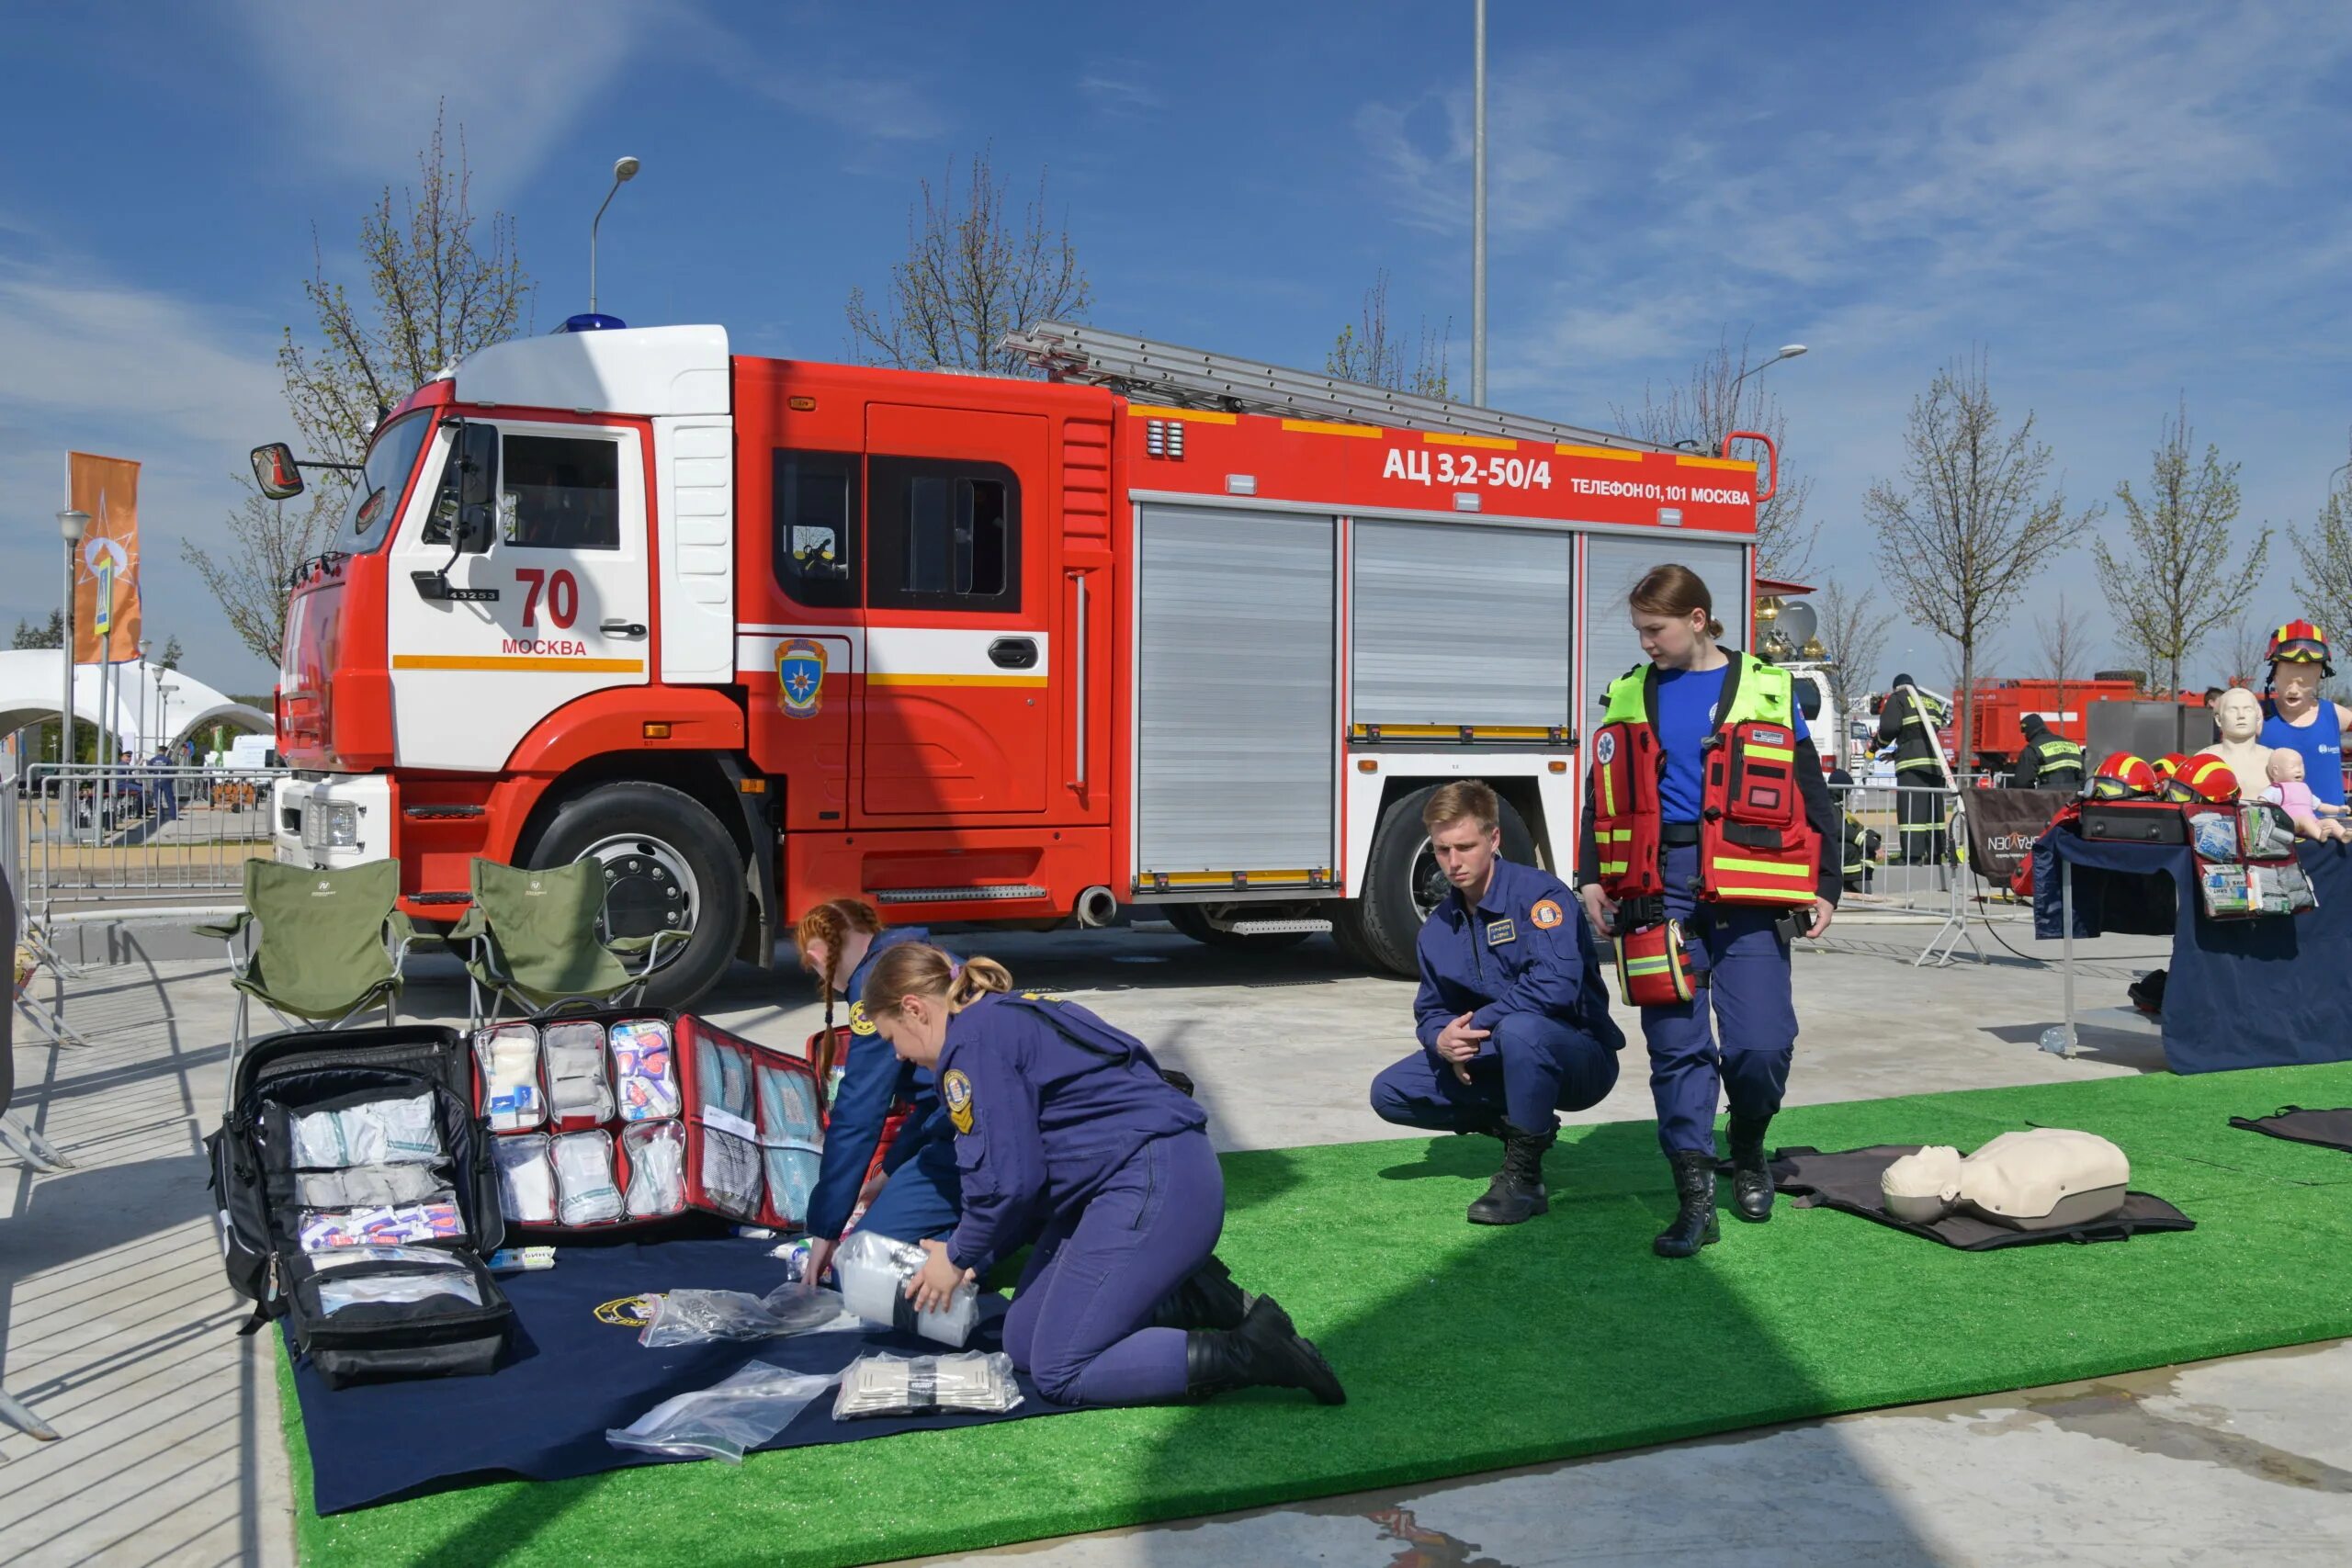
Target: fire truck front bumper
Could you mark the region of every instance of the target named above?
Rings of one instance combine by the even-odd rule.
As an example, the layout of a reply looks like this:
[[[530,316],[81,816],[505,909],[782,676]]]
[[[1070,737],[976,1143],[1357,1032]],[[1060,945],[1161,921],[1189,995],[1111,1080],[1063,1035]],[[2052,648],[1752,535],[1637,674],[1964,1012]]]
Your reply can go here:
[[[277,862],[313,869],[338,869],[390,856],[393,828],[390,779],[383,775],[325,775],[281,778],[275,786],[272,804],[273,845]]]

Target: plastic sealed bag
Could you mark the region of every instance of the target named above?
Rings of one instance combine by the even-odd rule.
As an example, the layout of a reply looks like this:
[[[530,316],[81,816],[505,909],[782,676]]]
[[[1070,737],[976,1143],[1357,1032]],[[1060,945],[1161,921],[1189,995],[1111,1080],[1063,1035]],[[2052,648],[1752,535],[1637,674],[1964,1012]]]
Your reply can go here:
[[[412,1163],[356,1166],[338,1170],[295,1171],[296,1203],[310,1210],[379,1207],[410,1203],[452,1201],[455,1193],[438,1165]]]
[[[374,1100],[342,1109],[294,1115],[289,1121],[292,1167],[315,1169],[339,1169],[351,1167],[441,1161],[446,1156],[435,1122],[433,1096],[426,1094],[411,1098]]]
[[[549,1139],[541,1133],[492,1139],[503,1216],[521,1224],[552,1224],[556,1217],[555,1172],[548,1155]]]
[[[832,1262],[846,1308],[868,1323],[906,1332],[959,1349],[968,1342],[978,1318],[977,1288],[967,1282],[955,1290],[945,1311],[919,1313],[905,1293],[906,1284],[923,1265],[925,1256],[922,1247],[862,1229],[842,1242]]]
[[[386,1246],[354,1246],[315,1255],[310,1262],[314,1274],[367,1263],[400,1263],[432,1269],[464,1269],[467,1263],[454,1253],[425,1247],[393,1245]]]
[[[469,1272],[443,1269],[430,1272],[357,1276],[322,1280],[318,1288],[322,1313],[330,1316],[350,1306],[361,1304],[414,1303],[440,1297],[455,1298],[477,1308],[482,1304],[479,1286]]]
[[[615,1181],[612,1135],[600,1130],[560,1135],[550,1140],[550,1152],[555,1168],[558,1192],[557,1215],[561,1225],[577,1226],[615,1221],[622,1217],[622,1196]]]
[[[526,1021],[511,1021],[475,1031],[471,1041],[481,1076],[482,1111],[493,1132],[513,1131],[539,1126],[545,1119],[547,1107],[538,1082],[539,1033],[536,1026]]]
[[[673,1065],[671,1030],[666,1022],[654,1019],[616,1022],[610,1027],[609,1036],[620,1116],[632,1122],[677,1116],[682,1103]]]
[[[655,1217],[679,1213],[685,1207],[684,1166],[687,1141],[684,1124],[674,1122],[652,1122],[627,1127],[621,1136],[629,1171],[626,1200],[627,1212],[631,1218]]]
[[[607,1441],[616,1447],[678,1458],[716,1458],[739,1464],[747,1450],[772,1439],[836,1380],[831,1377],[796,1372],[754,1360],[709,1388],[668,1399],[626,1428],[606,1429]]]
[[[763,1298],[746,1292],[711,1290],[678,1290],[648,1298],[652,1314],[639,1337],[640,1344],[651,1349],[722,1340],[755,1340],[859,1325],[859,1320],[845,1311],[841,1297],[834,1292],[787,1283]]]
[[[541,1036],[550,1116],[560,1123],[599,1122],[614,1118],[615,1104],[605,1068],[605,1029],[594,1021],[573,1021],[545,1025]]]
[[[947,1413],[1001,1413],[1016,1408],[1022,1402],[1011,1357],[1003,1352],[972,1353],[909,1359],[880,1352],[859,1358],[840,1374],[841,1388],[833,1410],[833,1419],[845,1420],[888,1415],[905,1416]]]

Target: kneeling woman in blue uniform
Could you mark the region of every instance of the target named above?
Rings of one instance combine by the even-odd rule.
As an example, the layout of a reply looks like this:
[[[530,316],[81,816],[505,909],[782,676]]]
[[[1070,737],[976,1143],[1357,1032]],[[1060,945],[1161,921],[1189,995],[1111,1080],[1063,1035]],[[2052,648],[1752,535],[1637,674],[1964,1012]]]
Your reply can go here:
[[[1621,983],[1642,1014],[1661,1145],[1673,1168],[1679,1205],[1675,1222],[1653,1242],[1661,1257],[1688,1257],[1716,1239],[1714,1121],[1719,1094],[1727,1094],[1736,1212],[1746,1222],[1769,1220],[1774,1192],[1763,1143],[1782,1100],[1796,1035],[1789,940],[1826,931],[1840,891],[1842,834],[1816,753],[1795,712],[1789,672],[1721,646],[1708,587],[1686,567],[1661,564],[1645,574],[1628,595],[1633,623],[1650,660],[1610,684],[1602,726],[1593,734],[1577,881],[1590,919],[1619,942]]]
[[[1035,1243],[1003,1328],[1006,1351],[1055,1403],[1102,1405],[1150,1404],[1258,1385],[1305,1389],[1328,1404],[1345,1400],[1331,1369],[1271,1297],[1255,1297],[1234,1327],[1155,1326],[1161,1304],[1211,1263],[1225,1213],[1222,1178],[1198,1105],[1165,1081],[1144,1045],[1079,1006],[1036,996],[1011,997],[1009,974],[990,959],[971,958],[957,971],[938,949],[907,942],[884,953],[865,981],[861,1001],[900,1059],[933,1070],[952,1125],[962,1182],[963,1215],[946,1240],[923,1242],[928,1259],[908,1288],[919,1309],[944,1306],[952,1292],[1024,1243]]]
[[[805,1227],[814,1242],[808,1277],[820,1277],[852,1215],[891,1110],[901,1102],[910,1108],[885,1158],[886,1183],[861,1222],[877,1234],[910,1242],[942,1235],[955,1226],[961,1208],[950,1122],[938,1101],[932,1074],[895,1057],[856,999],[878,959],[899,943],[929,942],[929,931],[919,925],[885,930],[876,910],[861,900],[842,897],[818,904],[802,916],[795,933],[803,965],[820,979],[830,1031],[835,995],[851,998],[850,1028],[853,1038],[839,1084],[832,1090],[820,1172],[809,1200]]]

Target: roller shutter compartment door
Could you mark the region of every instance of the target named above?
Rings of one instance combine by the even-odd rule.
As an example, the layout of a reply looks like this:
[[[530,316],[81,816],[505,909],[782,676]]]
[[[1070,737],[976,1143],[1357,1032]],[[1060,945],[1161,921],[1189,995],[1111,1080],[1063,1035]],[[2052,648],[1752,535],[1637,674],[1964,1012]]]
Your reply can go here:
[[[1265,512],[1158,506],[1146,508],[1138,521],[1138,870],[1144,873],[1327,870],[1333,864],[1337,750],[1334,521]]]
[[[1570,725],[1571,537],[1566,534],[1453,525],[1361,521],[1351,532],[1353,570],[1351,722],[1363,724],[1443,724],[1554,727]]]
[[[1579,708],[1580,729],[1588,734],[1598,723],[1609,683],[1646,660],[1631,623],[1626,599],[1634,584],[1653,567],[1671,562],[1686,566],[1704,581],[1713,599],[1715,618],[1724,625],[1725,647],[1747,648],[1747,548],[1744,544],[1706,541],[1668,534],[1657,538],[1589,537],[1586,551],[1585,606],[1587,646],[1584,697]]]

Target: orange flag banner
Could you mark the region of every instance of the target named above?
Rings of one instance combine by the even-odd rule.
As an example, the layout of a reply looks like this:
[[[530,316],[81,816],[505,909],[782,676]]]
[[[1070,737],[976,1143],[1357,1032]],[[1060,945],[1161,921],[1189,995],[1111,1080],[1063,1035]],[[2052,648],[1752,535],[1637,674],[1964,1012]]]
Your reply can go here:
[[[137,493],[140,464],[136,461],[76,453],[68,453],[69,506],[86,513],[91,520],[78,552],[74,593],[74,662],[81,663],[134,660],[142,632],[138,579],[139,557]]]

